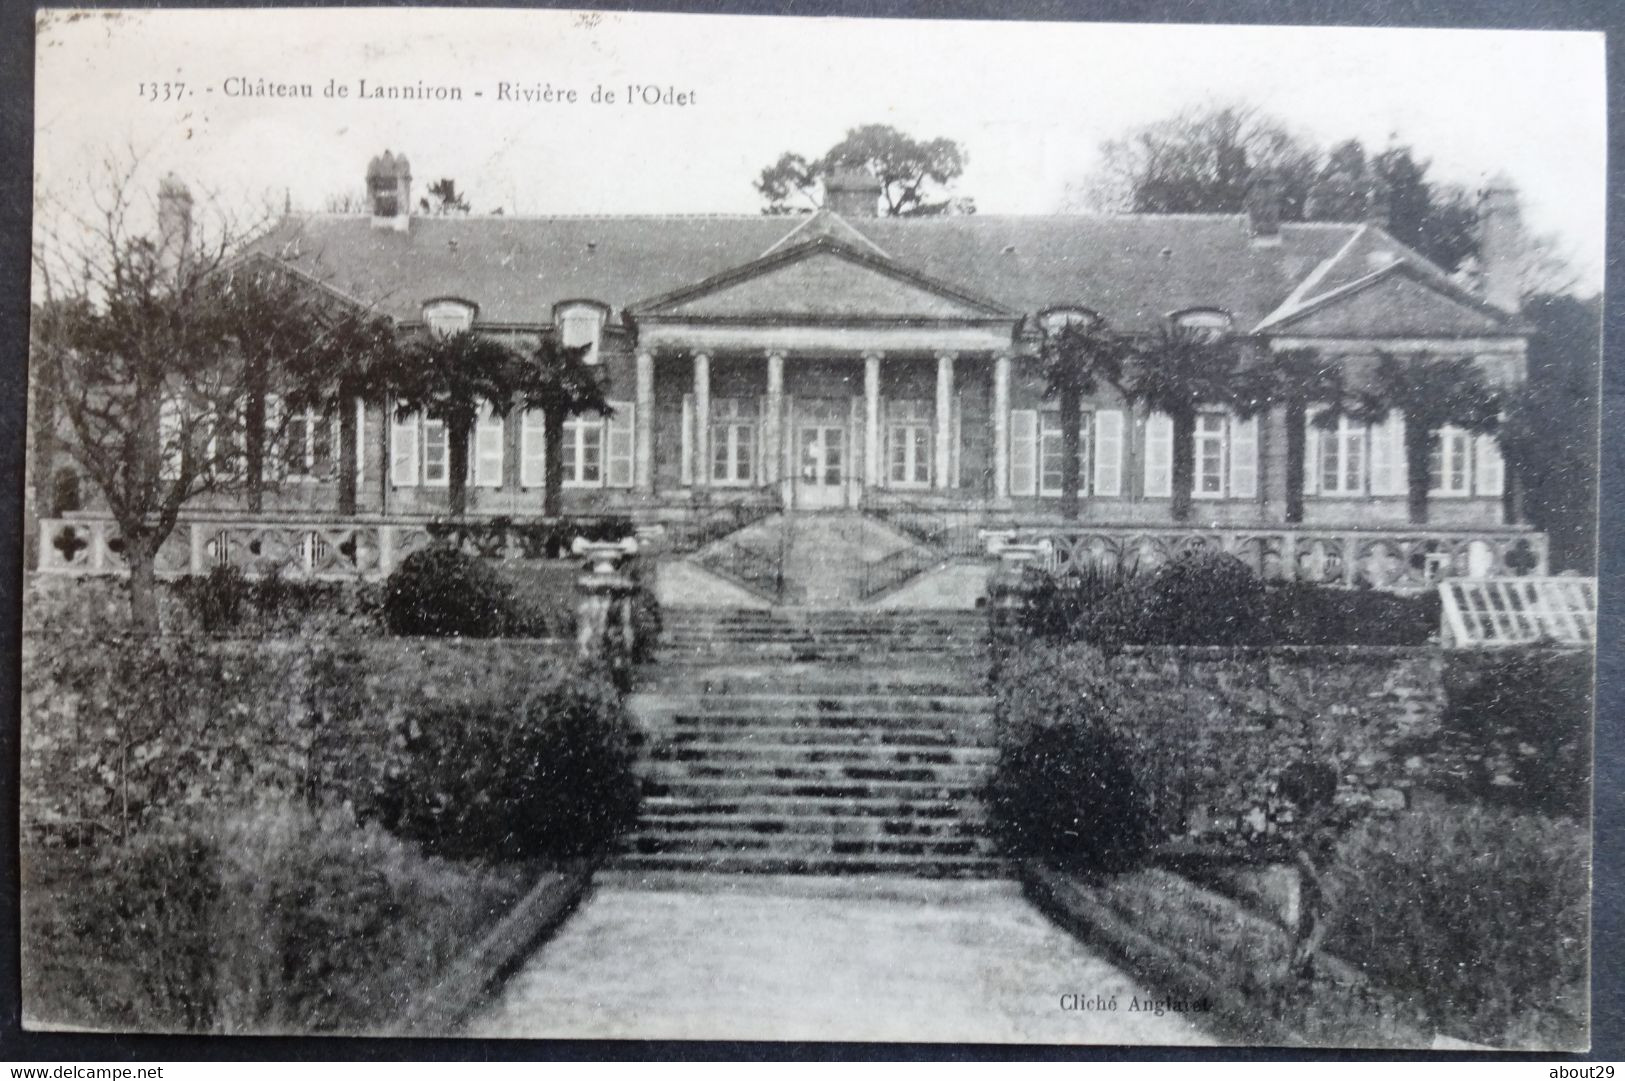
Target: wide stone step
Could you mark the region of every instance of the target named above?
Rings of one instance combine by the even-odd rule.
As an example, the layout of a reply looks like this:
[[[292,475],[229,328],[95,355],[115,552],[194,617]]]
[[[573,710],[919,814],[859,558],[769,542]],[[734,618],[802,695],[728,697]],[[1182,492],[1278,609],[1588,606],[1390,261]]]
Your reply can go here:
[[[647,821],[668,817],[802,818],[821,821],[854,817],[873,818],[895,822],[922,821],[954,821],[981,822],[987,814],[983,805],[976,800],[925,798],[902,799],[881,796],[845,797],[778,795],[754,793],[745,788],[736,790],[703,792],[696,795],[646,795],[642,805],[642,814]]]
[[[859,782],[902,782],[970,787],[982,784],[991,770],[983,764],[946,765],[911,765],[881,761],[861,762],[811,763],[766,759],[755,761],[653,761],[642,764],[638,771],[648,784],[719,779],[745,781],[799,781],[836,783]]]
[[[665,871],[727,874],[874,875],[892,874],[947,878],[1008,878],[1014,871],[1003,859],[984,857],[835,855],[789,856],[766,853],[682,853],[628,854],[618,857],[611,865],[615,870],[660,872]]]
[[[914,767],[955,766],[986,768],[996,760],[997,752],[992,747],[910,743],[853,745],[849,743],[805,742],[733,741],[713,739],[707,740],[688,740],[651,746],[647,757],[655,762],[729,764],[878,765],[882,764]]]
[[[889,750],[973,751],[995,756],[993,734],[978,728],[936,725],[927,727],[899,728],[859,725],[833,732],[827,727],[814,725],[745,727],[726,725],[707,727],[700,718],[691,718],[683,727],[666,729],[646,737],[649,753],[691,745],[703,747],[728,748],[743,752],[755,747],[830,746],[832,738],[838,738],[841,745],[856,751],[882,752]]]
[[[941,694],[728,693],[708,691],[683,694],[670,691],[660,696],[660,702],[673,712],[780,718],[825,715],[856,715],[871,714],[877,717],[905,714],[991,714],[995,703],[989,695]]]
[[[987,829],[984,817],[899,817],[840,814],[819,815],[687,814],[671,807],[672,813],[646,817],[637,833],[669,835],[723,831],[767,836],[800,835],[846,838],[951,838],[984,836]]]
[[[643,792],[648,796],[669,796],[696,799],[735,799],[748,796],[773,797],[808,797],[834,799],[889,799],[899,801],[970,801],[980,798],[980,784],[965,781],[939,782],[926,780],[858,779],[809,779],[743,778],[736,776],[697,778],[644,775]]]
[[[947,667],[934,673],[902,672],[894,679],[857,671],[843,679],[832,673],[810,674],[802,669],[785,665],[776,679],[770,674],[771,666],[752,668],[731,665],[719,668],[703,666],[685,667],[663,664],[660,669],[641,677],[632,698],[634,704],[641,698],[670,697],[740,697],[770,694],[782,697],[839,697],[883,695],[894,697],[986,697],[986,685],[981,670],[967,667]]]
[[[776,856],[907,856],[993,857],[997,851],[992,841],[985,837],[905,838],[845,837],[802,835],[764,835],[750,832],[717,830],[701,833],[668,834],[639,832],[625,839],[622,850],[640,853],[708,853],[713,852],[765,854]]]

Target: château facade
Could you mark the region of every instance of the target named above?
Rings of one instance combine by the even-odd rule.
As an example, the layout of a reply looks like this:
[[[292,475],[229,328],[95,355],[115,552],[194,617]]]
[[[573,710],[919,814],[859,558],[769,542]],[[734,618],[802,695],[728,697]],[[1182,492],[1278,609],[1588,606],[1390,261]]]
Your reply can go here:
[[[520,342],[552,326],[568,344],[588,344],[607,381],[615,414],[571,419],[562,440],[566,513],[628,513],[641,522],[669,519],[702,502],[772,500],[791,510],[857,509],[885,501],[960,508],[1006,522],[1052,519],[1060,492],[1061,433],[1055,401],[1046,399],[1036,349],[1046,320],[1100,317],[1119,332],[1149,335],[1170,322],[1227,331],[1255,352],[1307,347],[1344,363],[1355,383],[1379,351],[1472,357],[1496,383],[1523,379],[1525,344],[1508,257],[1518,223],[1514,192],[1502,185],[1484,195],[1484,287],[1471,290],[1389,235],[1382,222],[1283,223],[1266,190],[1240,215],[876,217],[878,182],[861,174],[833,178],[825,208],[809,216],[414,216],[408,160],[386,153],[368,167],[372,215],[289,215],[257,249],[409,328],[474,329]],[[1107,390],[1084,401],[1080,455],[1082,521],[1151,524],[1170,521],[1172,424]],[[1286,521],[1285,434],[1281,410],[1247,419],[1218,408],[1202,412],[1194,437],[1193,522],[1270,525]],[[1311,427],[1304,479],[1304,523],[1366,525],[1407,520],[1402,416],[1376,426]],[[359,511],[391,517],[444,514],[449,456],[442,424],[359,405]],[[540,415],[518,412],[481,421],[471,447],[470,514],[521,516],[541,513],[544,447]],[[1445,430],[1431,461],[1430,521],[1437,525],[1502,525],[1515,505],[1494,437]],[[335,435],[315,419],[292,424],[286,476],[266,508],[319,512],[333,508]]]

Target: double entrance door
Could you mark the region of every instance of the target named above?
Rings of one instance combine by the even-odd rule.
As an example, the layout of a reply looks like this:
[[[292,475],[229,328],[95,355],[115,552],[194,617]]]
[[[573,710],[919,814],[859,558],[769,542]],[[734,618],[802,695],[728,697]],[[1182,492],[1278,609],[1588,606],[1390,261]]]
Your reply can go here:
[[[794,487],[794,504],[799,509],[818,509],[846,506],[851,469],[850,402],[840,399],[797,399],[794,404],[793,441],[792,448],[795,456]]]

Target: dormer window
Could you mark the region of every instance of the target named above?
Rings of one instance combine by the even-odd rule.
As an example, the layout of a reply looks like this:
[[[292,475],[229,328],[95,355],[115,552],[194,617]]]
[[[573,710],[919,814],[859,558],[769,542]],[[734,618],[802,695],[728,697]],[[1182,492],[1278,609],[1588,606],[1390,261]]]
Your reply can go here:
[[[1042,333],[1047,336],[1055,334],[1067,326],[1091,326],[1101,322],[1101,316],[1092,310],[1076,306],[1046,309],[1038,314],[1037,323]]]
[[[600,345],[607,312],[601,304],[583,301],[560,305],[555,314],[562,344],[569,346],[588,345],[589,349],[585,357],[585,363],[596,366],[600,361]]]
[[[1213,339],[1223,337],[1232,330],[1232,320],[1229,313],[1219,309],[1209,308],[1194,308],[1175,312],[1170,315],[1170,320],[1176,327],[1196,331],[1206,338]]]
[[[469,302],[450,298],[431,301],[423,305],[423,323],[433,333],[447,336],[471,329],[476,312],[476,306]]]

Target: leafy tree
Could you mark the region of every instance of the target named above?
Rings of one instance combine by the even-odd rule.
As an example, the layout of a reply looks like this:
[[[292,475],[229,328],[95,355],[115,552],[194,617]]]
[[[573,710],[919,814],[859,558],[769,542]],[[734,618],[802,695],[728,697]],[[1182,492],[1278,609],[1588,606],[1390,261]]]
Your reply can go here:
[[[1282,121],[1249,106],[1217,105],[1184,110],[1172,117],[1137,128],[1101,146],[1101,164],[1073,199],[1097,211],[1125,213],[1238,213],[1245,209],[1246,193],[1256,177],[1268,171],[1276,178],[1283,220],[1360,221],[1366,216],[1374,190],[1389,201],[1389,232],[1451,272],[1477,250],[1475,201],[1465,189],[1428,180],[1429,163],[1418,159],[1412,149],[1398,144],[1373,155],[1356,139],[1344,140],[1326,152],[1292,133]]]
[[[157,633],[156,557],[189,500],[208,493],[244,491],[244,474],[233,448],[241,430],[240,407],[247,389],[242,333],[247,326],[274,338],[295,314],[265,304],[261,291],[236,289],[232,276],[222,273],[243,233],[226,222],[206,223],[192,218],[190,193],[170,177],[160,187],[157,233],[142,231],[131,167],[109,162],[105,181],[93,184],[96,216],[58,229],[45,220],[33,254],[40,296],[33,309],[30,368],[44,375],[53,391],[56,416],[41,419],[55,428],[55,444],[98,489],[118,527],[122,556],[128,567],[132,619],[144,632]]]
[[[420,208],[426,213],[432,213],[438,216],[453,214],[468,214],[471,208],[465,193],[458,191],[454,180],[450,178],[443,178],[427,186],[429,197],[420,198]]]
[[[1363,221],[1372,209],[1371,199],[1387,200],[1387,232],[1447,270],[1454,270],[1477,251],[1477,210],[1473,197],[1459,185],[1438,185],[1427,180],[1428,162],[1418,161],[1410,147],[1395,146],[1373,155],[1357,140],[1351,139],[1332,147],[1305,204],[1305,220]]]
[[[1299,220],[1318,166],[1318,152],[1279,121],[1250,106],[1227,104],[1186,109],[1167,119],[1148,124],[1101,144],[1101,165],[1083,187],[1080,201],[1096,211],[1123,213],[1238,213],[1243,209],[1248,186],[1256,174],[1268,170],[1276,176],[1284,220]]]
[[[1598,408],[1601,314],[1600,296],[1587,299],[1541,293],[1526,299],[1523,314],[1534,325],[1528,353],[1528,382],[1508,398],[1498,436],[1513,484],[1507,492],[1522,492],[1524,515],[1551,538],[1551,556],[1554,566],[1595,574],[1598,461]]]
[[[1258,409],[1276,405],[1284,407],[1286,494],[1285,516],[1288,522],[1302,522],[1304,513],[1304,479],[1306,468],[1308,413],[1311,407],[1318,407],[1317,427],[1332,428],[1345,411],[1347,398],[1341,366],[1312,349],[1290,349],[1271,353],[1264,361],[1245,370],[1238,385],[1244,398],[1252,400]]]
[[[1441,357],[1425,353],[1400,356],[1379,350],[1372,388],[1358,411],[1367,423],[1381,423],[1391,411],[1399,411],[1405,419],[1405,453],[1408,477],[1409,518],[1414,524],[1427,522],[1431,454],[1439,445],[1440,429],[1452,425],[1478,434],[1495,431],[1501,409],[1501,396],[1490,386],[1471,357]]]
[[[1045,380],[1044,397],[1058,401],[1062,439],[1062,464],[1060,512],[1065,519],[1076,519],[1079,512],[1081,430],[1080,414],[1082,398],[1095,392],[1103,380],[1118,386],[1122,378],[1123,364],[1129,348],[1125,339],[1107,327],[1103,320],[1073,319],[1045,328],[1040,348],[1040,361]]]
[[[296,354],[287,362],[294,385],[286,400],[290,408],[319,410],[325,423],[336,410],[339,432],[337,455],[337,513],[355,515],[358,501],[357,446],[359,437],[355,401],[371,404],[382,401],[390,390],[393,374],[401,370],[402,350],[397,329],[389,318],[347,305],[329,305],[316,325],[320,332],[311,347]]]
[[[499,416],[507,413],[513,400],[516,371],[515,354],[506,344],[476,332],[465,330],[450,334],[427,333],[405,342],[384,382],[395,392],[399,416],[418,413],[445,424],[448,442],[448,505],[454,518],[466,513],[470,440],[483,405]]]
[[[544,419],[544,516],[557,518],[562,512],[563,456],[564,425],[568,418],[590,411],[606,417],[612,412],[606,396],[607,388],[601,380],[597,369],[584,362],[590,345],[571,346],[563,344],[556,332],[549,332],[542,335],[534,352],[527,362],[519,365],[513,387],[515,398],[524,408],[541,411]]]
[[[1194,436],[1198,411],[1205,405],[1226,405],[1246,416],[1255,415],[1264,405],[1249,393],[1249,381],[1241,376],[1241,350],[1235,338],[1202,328],[1165,325],[1154,338],[1138,347],[1124,385],[1130,399],[1153,411],[1166,414],[1172,419],[1171,510],[1174,521],[1186,521],[1190,515],[1194,481]]]
[[[959,143],[947,138],[918,140],[888,125],[872,124],[851,129],[821,157],[811,158],[789,151],[761,172],[754,185],[764,200],[764,214],[802,213],[821,206],[820,188],[825,178],[842,169],[866,169],[880,181],[886,216],[925,216],[973,212],[974,205],[970,198],[949,196],[948,190],[963,172],[966,156]]]

